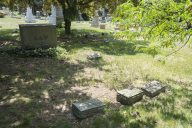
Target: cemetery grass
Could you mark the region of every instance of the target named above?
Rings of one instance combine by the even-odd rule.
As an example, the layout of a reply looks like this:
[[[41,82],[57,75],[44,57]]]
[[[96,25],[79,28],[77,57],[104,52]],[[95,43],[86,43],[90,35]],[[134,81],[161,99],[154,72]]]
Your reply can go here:
[[[91,127],[97,128],[104,127],[108,128],[125,127],[135,128],[142,127],[155,127],[159,128],[166,127],[182,127],[186,128],[191,127],[192,123],[192,83],[191,79],[192,65],[191,67],[192,59],[191,57],[192,51],[189,45],[177,53],[165,59],[165,63],[147,54],[141,52],[135,51],[135,46],[140,45],[146,46],[152,43],[145,43],[140,40],[130,43],[123,40],[111,41],[105,42],[106,39],[115,36],[109,34],[111,27],[108,25],[106,30],[102,30],[95,28],[91,28],[87,25],[81,24],[76,24],[74,21],[71,26],[79,31],[73,33],[69,36],[65,35],[62,28],[57,29],[59,46],[66,49],[69,53],[69,57],[64,59],[56,58],[26,58],[6,56],[0,53],[0,126],[4,127]],[[132,105],[122,105],[116,101],[116,90],[120,90],[129,87],[141,87],[152,80],[156,80],[166,85],[166,91],[155,97],[151,98],[144,96],[142,100]],[[99,112],[92,116],[82,120],[70,115],[72,103],[76,101],[81,101],[90,99],[97,98],[106,104],[106,106],[103,111]],[[19,33],[13,34],[11,33],[13,29],[18,28],[18,23],[10,21],[9,17],[5,17],[3,23],[0,19],[0,25],[4,25],[0,32],[1,39],[0,46],[1,49],[19,47],[20,43]],[[87,59],[86,54],[98,52],[102,55],[102,59],[92,60]],[[81,36],[86,33],[98,33],[99,37],[87,39]],[[108,36],[100,36],[103,31],[108,32]],[[170,50],[166,49],[159,55],[163,55]],[[13,26],[6,25],[6,22],[10,22]],[[23,23],[23,19],[14,19]],[[85,29],[84,33],[81,29]],[[87,40],[87,43],[82,43]]]

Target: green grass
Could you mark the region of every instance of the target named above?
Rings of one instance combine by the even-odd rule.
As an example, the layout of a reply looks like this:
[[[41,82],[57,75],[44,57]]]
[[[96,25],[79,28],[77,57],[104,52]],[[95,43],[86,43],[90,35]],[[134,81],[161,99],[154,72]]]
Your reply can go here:
[[[40,127],[90,127],[99,128],[103,127],[110,128],[124,127],[131,128],[158,128],[169,127],[173,128],[178,127],[189,128],[192,124],[192,74],[191,76],[192,69],[191,62],[192,49],[189,47],[185,47],[177,53],[169,57],[165,58],[165,63],[158,61],[158,57],[154,58],[151,56],[142,52],[136,51],[136,46],[147,46],[153,44],[150,42],[144,42],[141,40],[126,43],[126,40],[105,42],[103,41],[92,41],[95,39],[89,39],[87,44],[77,43],[67,43],[67,41],[83,41],[88,40],[80,36],[81,34],[90,33],[97,33],[100,35],[97,39],[102,38],[115,37],[109,33],[112,28],[109,23],[105,30],[90,27],[89,25],[79,24],[72,22],[72,28],[79,30],[76,32],[72,32],[68,39],[59,43],[60,49],[66,49],[70,57],[62,62],[59,57],[51,58],[17,58],[9,56],[4,58],[0,64],[0,86],[14,87],[11,89],[2,88],[2,92],[0,92],[0,110],[4,110],[0,114],[2,127],[36,127],[37,125]],[[106,105],[103,111],[89,118],[75,122],[75,119],[67,117],[67,114],[63,116],[59,115],[62,112],[60,106],[65,100],[69,106],[76,101],[87,100],[95,97],[83,92],[94,86],[105,85],[108,90],[117,88],[117,90],[124,89],[131,86],[140,88],[147,83],[154,80],[156,80],[166,85],[166,92],[159,95],[151,99],[146,96],[138,103],[128,106],[119,106],[106,98],[102,100]],[[13,19],[8,16],[5,18],[1,18],[0,23],[3,27],[0,32],[4,44],[7,41],[20,40],[19,33],[15,34],[10,33],[19,25],[24,23],[24,18],[20,19]],[[88,60],[86,54],[96,52],[102,54],[102,59],[94,60]],[[63,28],[57,29],[58,40],[67,35],[63,32]],[[4,48],[8,48],[19,47],[19,43],[12,45],[6,44]],[[163,55],[171,50],[165,49],[159,55]],[[101,36],[101,32],[108,32],[108,36]],[[73,89],[75,87],[85,87],[85,90]],[[44,23],[46,22],[38,20],[38,23]],[[81,29],[86,29],[82,33]],[[89,92],[94,94],[94,91]]]

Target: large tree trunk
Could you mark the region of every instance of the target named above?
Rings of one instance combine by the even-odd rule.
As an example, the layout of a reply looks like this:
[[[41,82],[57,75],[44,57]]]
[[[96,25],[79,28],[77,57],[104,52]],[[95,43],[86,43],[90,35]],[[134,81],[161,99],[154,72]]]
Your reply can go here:
[[[71,21],[66,19],[65,20],[65,32],[66,34],[70,34],[71,33],[71,29],[70,31],[71,27]]]

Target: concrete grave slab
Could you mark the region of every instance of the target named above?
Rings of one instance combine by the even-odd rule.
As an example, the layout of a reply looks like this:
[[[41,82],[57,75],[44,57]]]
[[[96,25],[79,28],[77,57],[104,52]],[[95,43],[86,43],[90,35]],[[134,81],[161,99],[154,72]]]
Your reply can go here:
[[[157,81],[153,81],[149,83],[142,87],[140,88],[145,92],[143,93],[150,97],[153,97],[157,95],[161,92],[165,92],[165,88],[166,86]]]
[[[102,35],[107,35],[107,32],[102,32]]]
[[[96,37],[100,36],[96,33],[92,35],[94,36],[92,37]]]
[[[79,118],[85,118],[93,115],[97,112],[101,110],[105,107],[105,104],[100,101],[97,99],[89,99],[91,100],[82,101],[73,103],[72,106],[72,110],[73,114]]]
[[[92,38],[93,37],[92,34],[86,34],[85,37],[88,38]]]
[[[141,98],[142,100],[143,95],[143,91],[139,89],[133,87],[129,87],[129,88],[119,91],[117,91],[117,101],[123,104],[128,105],[132,104],[140,100]]]
[[[114,31],[110,31],[110,34],[114,34],[115,32]]]
[[[95,54],[87,54],[87,57],[90,59],[94,59],[103,57],[98,53],[93,53]]]

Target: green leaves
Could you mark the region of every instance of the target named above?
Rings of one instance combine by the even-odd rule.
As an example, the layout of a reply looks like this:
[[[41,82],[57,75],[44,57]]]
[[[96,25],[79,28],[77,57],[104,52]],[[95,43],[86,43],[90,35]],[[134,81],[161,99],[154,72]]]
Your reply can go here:
[[[116,10],[114,14],[119,14],[119,16],[115,18],[114,18],[113,22],[119,21],[121,25],[124,25],[126,29],[127,28],[132,28],[134,29],[130,30],[117,34],[118,37],[126,36],[127,38],[127,42],[130,41],[137,39],[138,37],[142,37],[145,39],[143,40],[148,40],[152,42],[156,42],[159,43],[154,46],[149,46],[149,47],[145,49],[145,51],[153,56],[157,55],[158,54],[160,49],[163,48],[167,48],[171,47],[172,48],[176,47],[175,42],[178,41],[184,43],[186,43],[184,41],[191,33],[192,28],[190,28],[190,24],[192,23],[192,16],[191,18],[192,12],[192,5],[190,1],[186,1],[182,3],[177,3],[172,0],[142,0],[139,5],[140,6],[134,7],[132,2],[129,0],[127,3],[120,5],[118,9]]]

